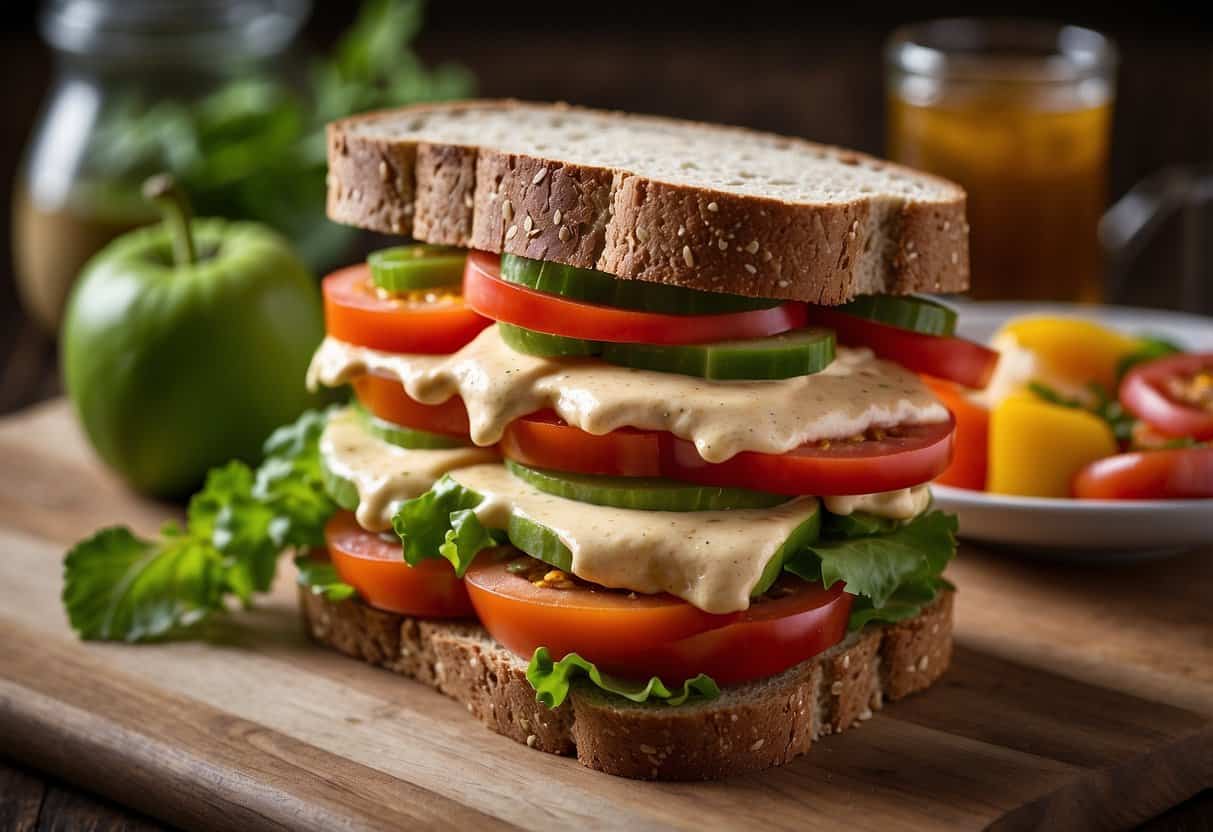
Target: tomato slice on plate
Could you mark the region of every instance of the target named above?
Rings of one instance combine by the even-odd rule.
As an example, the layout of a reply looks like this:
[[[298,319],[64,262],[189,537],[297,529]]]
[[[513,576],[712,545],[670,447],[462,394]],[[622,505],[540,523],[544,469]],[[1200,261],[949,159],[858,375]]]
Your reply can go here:
[[[581,473],[614,476],[657,476],[715,486],[740,487],[786,495],[811,494],[821,496],[870,493],[915,486],[935,478],[947,468],[952,454],[955,421],[951,418],[939,423],[903,426],[885,430],[880,438],[806,445],[784,454],[743,452],[719,464],[703,461],[693,443],[668,433],[625,428],[602,435],[589,434],[563,422],[550,411],[522,417],[506,427],[500,446],[503,456],[528,466]]]
[[[410,428],[466,438],[470,430],[467,411],[462,399],[456,396],[438,405],[423,404],[409,397],[398,380],[391,376],[371,372],[354,378],[351,382],[358,400],[365,408],[380,419]]]
[[[925,377],[924,381],[951,412],[956,422],[953,458],[949,466],[935,481],[939,484],[974,490],[984,490],[986,486],[988,463],[989,410],[969,399],[964,390],[953,383]]]
[[[450,561],[440,558],[426,560],[413,567],[404,562],[400,541],[390,541],[358,526],[353,513],[342,511],[335,514],[325,527],[325,538],[331,561],[342,580],[356,589],[361,599],[372,607],[404,615],[424,617],[471,617],[474,613],[463,581],[456,576]]]
[[[369,269],[365,263],[331,273],[322,282],[326,328],[329,335],[349,343],[390,352],[424,354],[442,354],[456,351],[470,341],[483,329],[492,323],[467,307],[458,295],[445,290],[418,291],[407,296],[394,296],[376,288],[371,282]]]
[[[652,344],[689,344],[771,336],[805,326],[805,305],[800,303],[785,303],[771,308],[707,315],[676,315],[645,312],[592,304],[536,290],[500,279],[500,257],[482,252],[472,252],[468,258],[463,287],[466,303],[482,315],[539,332],[598,341]]]
[[[1095,461],[1084,468],[1075,477],[1073,489],[1075,497],[1089,499],[1190,499],[1213,498],[1213,446],[1153,450],[1118,454]]]
[[[1213,353],[1198,354],[1180,354],[1157,359],[1134,367],[1124,378],[1119,389],[1119,398],[1124,407],[1159,433],[1171,437],[1189,437],[1199,440],[1213,439]]]
[[[852,599],[839,583],[830,589],[789,576],[779,579],[768,594],[745,611],[723,615],[710,614],[670,595],[640,595],[578,583],[571,589],[536,587],[525,575],[512,573],[505,559],[481,558],[466,572],[466,584],[478,617],[491,635],[516,654],[529,658],[537,647],[546,646],[556,660],[573,651],[597,665],[600,670],[627,678],[647,678],[655,675],[671,685],[705,672],[722,685],[770,676],[826,650],[845,637]]]
[[[923,334],[866,319],[825,307],[813,306],[808,308],[809,324],[834,329],[839,344],[868,347],[878,356],[895,362],[912,371],[955,382],[971,388],[985,388],[1000,357],[997,352],[982,345],[958,337]]]

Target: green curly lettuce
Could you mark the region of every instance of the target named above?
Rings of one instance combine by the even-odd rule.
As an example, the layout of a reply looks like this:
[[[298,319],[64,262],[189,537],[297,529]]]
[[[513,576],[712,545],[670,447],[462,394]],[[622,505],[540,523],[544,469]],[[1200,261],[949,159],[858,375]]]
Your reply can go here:
[[[307,555],[299,555],[294,560],[297,570],[297,583],[306,588],[313,594],[321,596],[329,601],[338,602],[357,597],[357,592],[354,587],[342,581],[335,568],[331,562],[318,560]]]
[[[124,526],[104,529],[75,545],[65,556],[63,600],[71,625],[83,639],[137,641],[179,637],[224,608],[231,595],[247,606],[255,594],[268,591],[276,573],[279,554],[287,548],[307,548],[323,544],[323,527],[337,508],[324,490],[318,445],[328,414],[310,410],[293,423],[274,432],[264,445],[264,461],[255,471],[237,461],[209,471],[203,489],[190,500],[185,528],[166,523],[158,540],[140,539]]]
[[[829,516],[823,525],[823,535],[817,542],[803,548],[785,561],[784,569],[807,580],[820,582],[827,587],[842,581],[847,592],[856,596],[849,626],[856,629],[872,621],[894,622],[911,618],[935,598],[939,590],[949,586],[941,575],[955,553],[957,524],[955,516],[938,511],[929,511],[906,523],[894,523],[865,515]]]
[[[505,543],[504,531],[486,529],[473,511],[485,499],[482,495],[464,487],[448,475],[443,475],[425,494],[404,502],[393,519],[393,527],[402,542],[405,561],[414,566],[426,559],[440,556],[450,561],[460,578],[481,550]]]
[[[656,675],[645,682],[623,679],[603,673],[592,663],[571,652],[558,661],[553,661],[546,647],[538,647],[533,655],[526,672],[527,679],[536,692],[536,700],[549,708],[556,708],[564,702],[574,682],[582,677],[601,690],[624,698],[636,703],[657,702],[672,706],[711,700],[719,696],[719,687],[712,678],[702,673],[684,682],[677,692],[670,690]]]

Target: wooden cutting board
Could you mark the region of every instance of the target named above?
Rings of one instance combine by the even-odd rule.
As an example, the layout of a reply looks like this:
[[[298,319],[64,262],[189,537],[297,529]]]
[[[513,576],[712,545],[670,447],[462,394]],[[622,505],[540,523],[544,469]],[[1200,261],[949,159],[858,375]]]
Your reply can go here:
[[[619,780],[525,748],[490,732],[438,693],[306,643],[294,607],[290,574],[255,611],[231,615],[206,641],[137,647],[81,643],[69,632],[60,605],[60,559],[66,545],[101,525],[122,522],[151,533],[171,511],[126,493],[93,459],[62,401],[0,421],[0,750],[177,825],[242,829],[535,828],[831,829],[877,830],[996,826],[1070,829],[1127,827],[1213,784],[1213,548],[1154,564],[1084,568],[1047,565],[966,549],[950,575],[959,586],[956,658],[951,672],[931,691],[892,706],[854,731],[822,740],[808,756],[787,767],[716,784],[654,784]]]

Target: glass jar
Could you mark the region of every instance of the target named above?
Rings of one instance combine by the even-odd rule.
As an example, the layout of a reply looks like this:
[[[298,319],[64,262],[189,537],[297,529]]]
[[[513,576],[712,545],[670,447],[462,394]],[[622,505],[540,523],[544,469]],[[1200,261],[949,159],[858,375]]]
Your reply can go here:
[[[46,5],[40,19],[40,31],[56,53],[56,77],[29,143],[14,193],[13,236],[17,282],[22,303],[34,319],[51,331],[57,328],[70,287],[87,259],[113,237],[157,218],[138,192],[143,179],[154,172],[189,164],[188,154],[196,153],[195,127],[183,129],[192,106],[239,78],[263,78],[282,71],[279,58],[296,36],[310,8],[309,0],[55,0]],[[219,120],[213,129],[240,129]],[[251,86],[242,94],[256,96]],[[254,99],[244,109],[258,106]]]
[[[895,32],[887,45],[888,149],[892,159],[950,179],[965,187],[971,235],[971,289],[973,297],[1097,301],[1103,292],[1097,227],[1106,204],[1106,187],[1116,52],[1111,42],[1099,33],[1082,28],[1027,21],[949,19],[906,27]]]

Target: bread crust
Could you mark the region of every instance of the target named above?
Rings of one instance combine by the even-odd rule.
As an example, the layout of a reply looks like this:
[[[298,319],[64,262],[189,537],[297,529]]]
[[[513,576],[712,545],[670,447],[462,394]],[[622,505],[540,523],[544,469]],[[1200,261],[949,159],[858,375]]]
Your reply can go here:
[[[894,624],[868,627],[828,651],[771,678],[725,688],[717,700],[688,706],[639,705],[606,695],[586,683],[575,685],[567,701],[553,711],[539,704],[525,676],[526,663],[498,644],[476,622],[421,620],[375,610],[354,599],[335,603],[300,587],[300,604],[307,634],[317,642],[428,685],[464,704],[472,715],[497,732],[541,751],[576,757],[584,766],[618,776],[660,780],[708,780],[780,765],[809,750],[815,739],[860,725],[888,700],[896,700],[929,686],[947,670],[952,651],[953,592],[945,592],[915,618]]]
[[[875,166],[899,177],[928,181],[946,197],[913,199],[874,192],[845,202],[801,203],[659,181],[619,169],[571,164],[554,153],[543,157],[504,152],[489,146],[473,147],[358,134],[358,127],[379,119],[446,110],[507,109],[540,106],[516,101],[472,101],[429,105],[357,116],[328,124],[328,215],[337,222],[424,241],[520,255],[605,271],[616,276],[734,294],[837,304],[864,293],[959,292],[969,287],[969,254],[964,191],[951,183],[865,155],[795,139],[785,141],[812,154],[827,154],[843,165]],[[696,129],[725,129],[699,123],[643,117],[645,121]],[[727,127],[739,134],[771,139],[771,135]],[[558,104],[548,106],[570,112],[595,112]],[[642,117],[613,113],[621,122]]]

